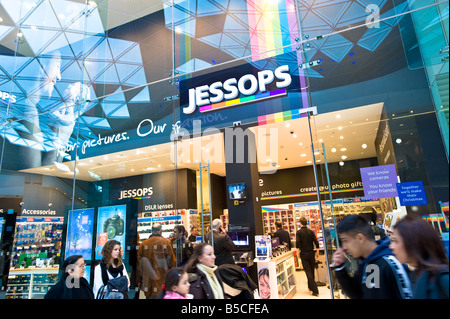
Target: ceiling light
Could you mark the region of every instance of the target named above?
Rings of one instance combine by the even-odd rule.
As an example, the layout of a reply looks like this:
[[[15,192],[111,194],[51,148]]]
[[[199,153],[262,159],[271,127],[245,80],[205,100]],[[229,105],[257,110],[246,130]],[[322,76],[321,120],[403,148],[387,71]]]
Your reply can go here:
[[[342,130],[343,128],[342,127],[338,127],[338,130]]]
[[[367,147],[367,144],[362,144],[362,148],[365,149],[367,149],[368,145]]]
[[[306,157],[308,155],[306,154],[301,154],[301,157]]]
[[[402,142],[402,139],[398,138],[397,140],[396,138],[396,143],[399,144],[403,143]]]
[[[347,148],[341,148],[342,153],[343,152],[347,151]]]
[[[286,128],[289,128],[290,126],[289,122],[288,124],[287,122],[285,125]]]
[[[341,157],[342,160],[346,160],[348,157],[344,155],[342,156]]]
[[[342,161],[340,161],[339,164],[340,166],[344,166],[346,164]]]
[[[312,161],[308,161],[305,163],[309,164],[312,164]]]
[[[341,117],[341,115],[339,114],[335,116],[337,117],[335,118],[340,119]]]
[[[338,150],[336,148],[332,148],[331,151],[332,152],[334,153]]]
[[[343,138],[344,140],[344,136],[340,136],[341,141]]]

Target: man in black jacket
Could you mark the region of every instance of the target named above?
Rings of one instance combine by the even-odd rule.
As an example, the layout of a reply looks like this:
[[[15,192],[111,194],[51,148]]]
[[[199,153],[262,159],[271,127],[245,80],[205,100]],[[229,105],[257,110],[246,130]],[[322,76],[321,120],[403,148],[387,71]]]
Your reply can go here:
[[[216,257],[215,265],[218,266],[225,264],[235,264],[234,260],[232,256],[232,251],[236,250],[236,247],[232,240],[228,235],[223,227],[223,222],[219,219],[212,220],[213,240],[214,253]]]
[[[363,217],[356,215],[348,215],[338,224],[336,229],[342,246],[333,255],[334,270],[337,278],[342,287],[343,291],[352,299],[410,299],[412,296],[410,281],[405,268],[395,257],[392,251],[389,247],[390,241],[389,237],[385,237],[376,243],[374,234],[370,225]],[[358,269],[353,277],[349,276],[345,267],[346,253],[350,254],[354,258],[362,258]]]
[[[314,232],[307,228],[307,220],[305,217],[301,217],[300,220],[301,228],[297,231],[296,236],[296,245],[300,252],[300,256],[304,271],[307,277],[308,284],[308,288],[312,291],[313,296],[318,296],[319,294],[318,288],[316,283],[314,274],[315,264],[315,260],[318,256],[319,250],[319,243]],[[316,251],[314,251],[314,244],[316,248]]]
[[[277,231],[275,232],[273,238],[278,237],[280,241],[280,244],[286,244],[288,248],[289,252],[291,249],[291,241],[289,232],[283,229],[282,227],[282,223],[279,221],[278,220],[275,224],[277,228]]]

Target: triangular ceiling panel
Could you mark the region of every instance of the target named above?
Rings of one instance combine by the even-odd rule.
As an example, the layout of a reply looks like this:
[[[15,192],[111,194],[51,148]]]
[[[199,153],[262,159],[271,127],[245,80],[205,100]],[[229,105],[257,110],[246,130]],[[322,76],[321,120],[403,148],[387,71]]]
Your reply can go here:
[[[144,89],[131,99],[128,103],[150,103],[150,95],[148,87],[144,87]]]
[[[111,55],[111,50],[108,44],[108,42],[105,37],[104,40],[95,47],[88,55],[86,59],[88,60],[99,61],[108,61],[112,62],[113,60],[112,53]]]
[[[1,1],[1,4],[4,8],[8,14],[10,18],[14,21],[15,24],[20,24],[20,21],[28,15],[32,9],[36,8],[37,4],[40,0],[22,0],[19,6],[17,2],[18,1]]]
[[[119,108],[107,117],[112,118],[130,118],[130,116],[129,111],[127,105],[123,105],[123,106]]]
[[[135,74],[126,80],[123,84],[129,86],[133,87],[143,85],[147,83],[147,81],[144,68],[141,67]]]
[[[120,62],[124,62],[137,63],[142,64],[142,57],[140,47],[139,45],[136,45],[127,52],[122,56],[119,59]]]
[[[57,18],[54,13],[54,11],[50,4],[48,0],[43,0],[34,10],[22,23],[22,27],[42,27],[61,30],[61,26]]]
[[[54,39],[61,33],[58,31],[45,30],[35,29],[23,29],[22,32],[26,41],[33,51],[37,57],[40,53],[40,51]]]

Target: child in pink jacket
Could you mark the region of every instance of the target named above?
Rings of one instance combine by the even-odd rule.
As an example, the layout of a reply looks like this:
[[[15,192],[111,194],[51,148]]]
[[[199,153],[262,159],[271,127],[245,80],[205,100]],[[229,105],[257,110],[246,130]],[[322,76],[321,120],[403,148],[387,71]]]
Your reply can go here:
[[[162,286],[161,292],[158,299],[188,299],[188,293],[190,288],[190,284],[188,280],[188,275],[183,268],[179,267],[175,267],[177,268],[173,268],[167,272],[165,280],[165,285]]]

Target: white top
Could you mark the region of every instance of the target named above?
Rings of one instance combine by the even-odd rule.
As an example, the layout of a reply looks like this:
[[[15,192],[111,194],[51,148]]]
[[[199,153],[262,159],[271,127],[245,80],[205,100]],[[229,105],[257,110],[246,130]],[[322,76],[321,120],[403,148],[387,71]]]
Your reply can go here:
[[[103,285],[102,275],[101,268],[100,264],[96,266],[94,272],[94,281],[93,290],[95,298],[97,298],[97,294],[99,290]],[[127,277],[128,281],[128,288],[130,285],[130,280],[124,264],[123,275]],[[107,269],[108,278],[111,279],[113,279],[114,278]]]

